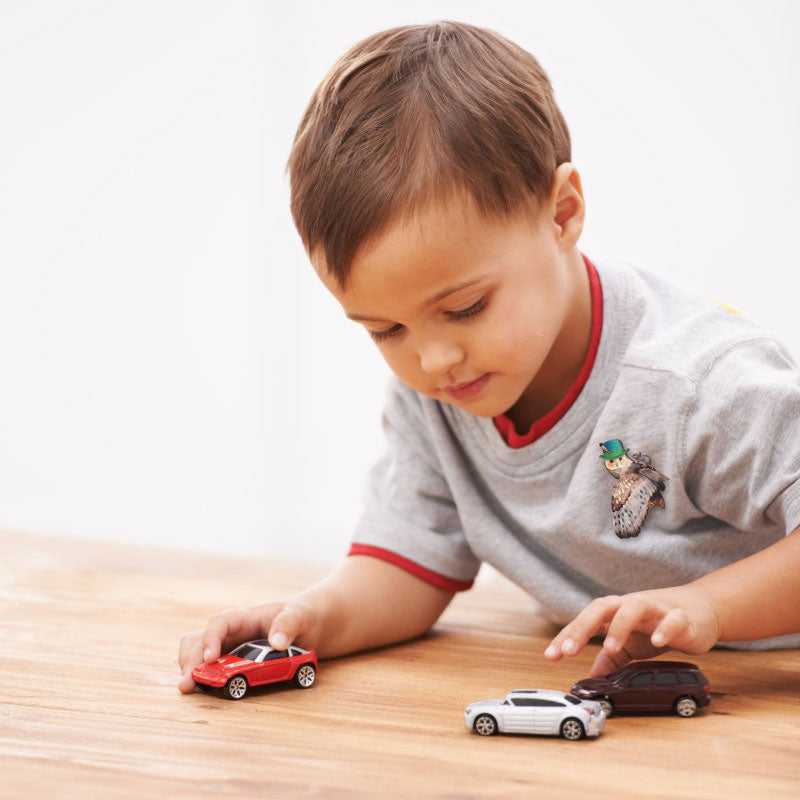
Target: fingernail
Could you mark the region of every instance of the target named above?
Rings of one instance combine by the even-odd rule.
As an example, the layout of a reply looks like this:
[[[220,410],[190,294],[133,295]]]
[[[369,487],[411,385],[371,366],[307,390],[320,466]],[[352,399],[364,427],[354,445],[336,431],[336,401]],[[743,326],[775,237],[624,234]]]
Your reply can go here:
[[[288,642],[288,638],[286,634],[282,632],[274,632],[270,638],[270,642],[274,648],[279,649],[283,649],[287,646]]]
[[[654,633],[652,637],[652,643],[655,645],[662,645],[665,640],[665,635],[660,631]]]
[[[604,648],[609,651],[613,652],[618,649],[618,644],[616,640],[612,637],[605,636],[604,644]]]
[[[211,656],[211,650],[210,648],[206,648],[203,654],[203,659],[204,661],[208,661]]]
[[[558,652],[557,646],[553,645],[549,645],[545,651],[545,656],[551,658],[556,656]]]
[[[562,645],[562,651],[565,653],[571,653],[575,651],[576,646],[574,641],[570,639],[566,639]]]

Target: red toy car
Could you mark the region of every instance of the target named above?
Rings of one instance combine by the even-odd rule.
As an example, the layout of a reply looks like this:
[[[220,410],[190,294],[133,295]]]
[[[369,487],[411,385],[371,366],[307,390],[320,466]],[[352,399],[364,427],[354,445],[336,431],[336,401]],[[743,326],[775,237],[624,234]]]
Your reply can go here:
[[[211,664],[202,664],[193,670],[192,677],[201,689],[222,688],[227,699],[236,700],[243,698],[250,687],[292,679],[297,687],[305,689],[314,685],[316,679],[317,657],[315,652],[292,645],[285,650],[274,650],[265,639],[248,641]]]

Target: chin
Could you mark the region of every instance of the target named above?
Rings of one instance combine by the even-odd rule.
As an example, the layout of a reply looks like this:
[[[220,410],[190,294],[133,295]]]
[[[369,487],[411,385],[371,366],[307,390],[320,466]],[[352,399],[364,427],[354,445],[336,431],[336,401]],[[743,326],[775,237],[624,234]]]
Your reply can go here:
[[[510,406],[503,403],[499,403],[495,400],[483,399],[476,398],[473,402],[467,401],[457,401],[448,397],[444,397],[445,401],[477,417],[492,418],[504,413]]]

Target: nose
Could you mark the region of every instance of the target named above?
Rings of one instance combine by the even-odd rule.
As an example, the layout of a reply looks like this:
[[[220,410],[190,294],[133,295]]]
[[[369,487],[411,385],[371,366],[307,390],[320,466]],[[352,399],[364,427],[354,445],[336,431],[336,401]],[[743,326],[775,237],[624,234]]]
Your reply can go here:
[[[458,343],[441,339],[435,339],[419,345],[418,349],[421,368],[425,372],[432,375],[446,374],[451,369],[463,361],[465,354],[463,349]]]

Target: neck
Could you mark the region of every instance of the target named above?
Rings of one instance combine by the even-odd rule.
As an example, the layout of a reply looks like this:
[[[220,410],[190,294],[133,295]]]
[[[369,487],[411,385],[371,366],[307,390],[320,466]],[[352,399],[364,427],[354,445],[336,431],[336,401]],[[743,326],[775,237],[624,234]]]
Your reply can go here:
[[[591,293],[586,266],[580,253],[576,247],[567,254],[565,267],[568,277],[568,295],[567,312],[560,330],[538,373],[515,404],[506,414],[511,419],[518,434],[523,435],[528,432],[532,424],[553,409],[565,395],[577,378],[584,364],[590,345],[592,321]]]

